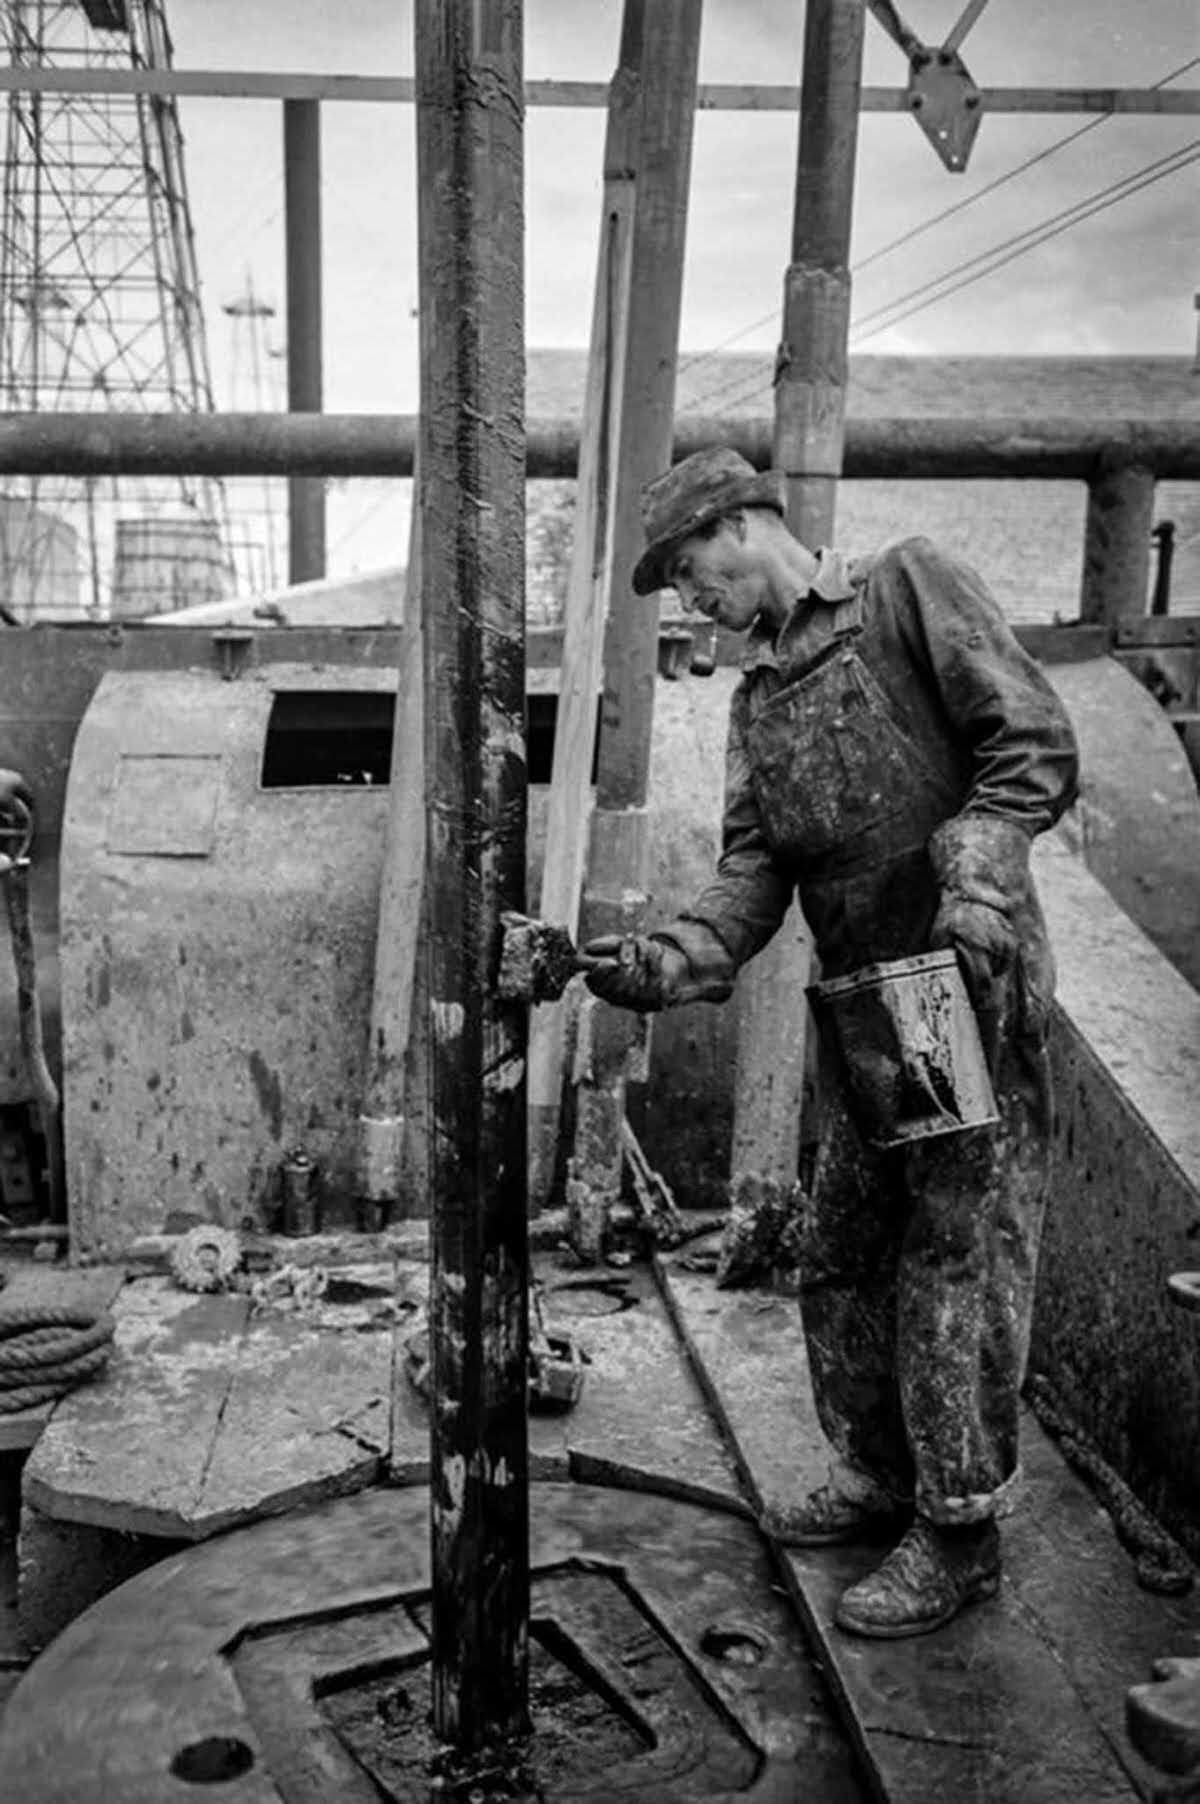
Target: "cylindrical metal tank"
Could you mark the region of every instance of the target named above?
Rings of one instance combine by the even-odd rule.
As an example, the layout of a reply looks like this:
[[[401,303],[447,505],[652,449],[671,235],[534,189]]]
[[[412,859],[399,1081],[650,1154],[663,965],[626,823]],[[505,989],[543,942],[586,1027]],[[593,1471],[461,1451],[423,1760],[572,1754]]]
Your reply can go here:
[[[134,619],[220,600],[230,589],[228,566],[217,520],[197,515],[118,520],[110,612],[113,619]]]
[[[301,1147],[317,1165],[325,1221],[350,1220],[376,925],[396,670],[273,664],[227,680],[207,671],[114,671],[103,678],[78,731],[67,791],[61,851],[61,957],[65,1149],[73,1250],[85,1256],[117,1256],[138,1236],[201,1219],[231,1226],[271,1224],[283,1160]]]

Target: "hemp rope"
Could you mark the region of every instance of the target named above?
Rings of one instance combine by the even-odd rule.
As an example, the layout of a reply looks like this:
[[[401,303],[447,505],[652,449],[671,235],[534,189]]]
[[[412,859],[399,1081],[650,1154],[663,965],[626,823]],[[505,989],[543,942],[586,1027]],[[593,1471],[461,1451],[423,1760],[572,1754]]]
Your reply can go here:
[[[55,1400],[77,1385],[97,1376],[108,1362],[114,1333],[114,1319],[107,1313],[98,1314],[79,1308],[32,1307],[0,1309],[0,1414],[9,1414]]]
[[[1119,1541],[1133,1558],[1137,1583],[1144,1589],[1161,1595],[1182,1596],[1192,1589],[1195,1573],[1187,1553],[1154,1517],[1106,1461],[1084,1431],[1062,1411],[1046,1378],[1040,1374],[1032,1376],[1025,1387],[1026,1398],[1044,1429],[1055,1440],[1069,1464],[1088,1480],[1112,1521]]]

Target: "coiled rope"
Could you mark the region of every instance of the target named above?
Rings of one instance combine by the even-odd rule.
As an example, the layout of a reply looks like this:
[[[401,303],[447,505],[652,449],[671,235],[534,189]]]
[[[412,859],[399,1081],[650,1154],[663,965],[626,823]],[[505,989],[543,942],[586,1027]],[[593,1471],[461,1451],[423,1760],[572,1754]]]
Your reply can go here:
[[[1186,1552],[1140,1502],[1127,1484],[1115,1473],[1080,1426],[1065,1415],[1044,1375],[1036,1374],[1029,1379],[1024,1393],[1040,1423],[1058,1444],[1068,1463],[1087,1479],[1112,1520],[1118,1539],[1133,1559],[1136,1579],[1142,1589],[1163,1595],[1181,1596],[1193,1588],[1194,1570]]]
[[[54,1401],[76,1386],[98,1376],[109,1359],[115,1326],[111,1315],[78,1308],[51,1308],[31,1306],[0,1309],[0,1414],[7,1414]]]

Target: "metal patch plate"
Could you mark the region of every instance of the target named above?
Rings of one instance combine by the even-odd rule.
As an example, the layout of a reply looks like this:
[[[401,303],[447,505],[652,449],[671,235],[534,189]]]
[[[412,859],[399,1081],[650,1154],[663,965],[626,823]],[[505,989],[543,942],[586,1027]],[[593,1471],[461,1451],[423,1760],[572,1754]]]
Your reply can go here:
[[[110,812],[106,849],[115,855],[205,857],[213,852],[222,760],[220,756],[122,754],[119,761]]]

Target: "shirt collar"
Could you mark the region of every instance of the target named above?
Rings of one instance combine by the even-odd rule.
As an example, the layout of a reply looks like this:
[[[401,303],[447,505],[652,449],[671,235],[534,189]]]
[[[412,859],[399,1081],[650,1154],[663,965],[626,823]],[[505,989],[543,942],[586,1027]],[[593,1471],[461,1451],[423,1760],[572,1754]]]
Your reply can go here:
[[[864,562],[827,547],[821,547],[817,553],[817,569],[806,593],[798,597],[777,633],[761,616],[751,629],[742,668],[752,668],[760,665],[777,666],[789,660],[787,655],[815,619],[822,619],[818,635],[822,641],[830,636],[830,615],[838,605],[853,598],[866,581],[866,566]]]

